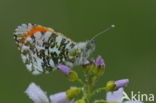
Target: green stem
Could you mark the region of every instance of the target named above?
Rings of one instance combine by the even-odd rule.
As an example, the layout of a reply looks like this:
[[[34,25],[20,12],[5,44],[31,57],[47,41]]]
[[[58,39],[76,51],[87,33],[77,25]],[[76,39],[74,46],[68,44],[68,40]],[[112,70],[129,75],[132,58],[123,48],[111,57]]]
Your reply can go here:
[[[85,103],[91,103],[92,93],[93,92],[92,89],[93,87],[91,77],[92,76],[86,75],[86,80],[84,86],[83,95],[85,96],[83,96],[85,101],[87,102]]]
[[[80,79],[78,79],[78,82],[83,85],[86,84]]]
[[[84,89],[84,98],[86,101],[86,103],[90,103],[91,95],[91,87],[87,84],[85,84]]]
[[[104,88],[98,88],[93,91],[92,95],[94,95],[100,92],[105,91],[106,91],[106,87],[102,87]]]

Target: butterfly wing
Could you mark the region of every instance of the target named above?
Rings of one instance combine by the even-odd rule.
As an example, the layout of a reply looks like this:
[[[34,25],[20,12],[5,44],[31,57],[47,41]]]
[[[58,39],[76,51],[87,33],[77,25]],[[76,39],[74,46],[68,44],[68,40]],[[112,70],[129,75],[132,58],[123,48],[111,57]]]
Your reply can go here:
[[[18,46],[19,51],[20,49],[22,59],[28,70],[32,72],[34,74],[48,73],[49,72],[56,69],[58,64],[63,63],[61,64],[65,64],[68,60],[70,63],[68,56],[69,50],[73,48],[75,44],[76,43],[72,41],[61,34],[54,31],[53,29],[40,26],[41,25],[25,24],[20,25],[22,26],[18,26],[16,30],[15,29],[14,37]]]

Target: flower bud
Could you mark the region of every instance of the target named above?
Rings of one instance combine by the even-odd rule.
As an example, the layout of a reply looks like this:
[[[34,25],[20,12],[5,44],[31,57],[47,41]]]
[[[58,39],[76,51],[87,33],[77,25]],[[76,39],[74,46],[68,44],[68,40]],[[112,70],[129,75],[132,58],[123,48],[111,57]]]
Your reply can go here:
[[[70,89],[66,91],[67,97],[68,99],[72,99],[79,95],[81,91],[81,89],[76,87],[71,87]]]
[[[67,98],[66,92],[61,92],[57,93],[52,95],[51,94],[49,98],[51,102],[47,102],[50,103],[74,103],[74,102],[73,98],[72,100],[68,99]]]
[[[122,87],[126,86],[129,82],[129,80],[127,79],[120,79],[122,80],[112,81],[107,82],[106,86],[106,90],[109,91],[113,91]]]
[[[60,64],[56,67],[58,67],[58,69],[66,75],[70,75],[68,74],[72,71],[71,68],[68,67],[62,64]]]
[[[100,76],[103,75],[105,66],[104,59],[100,56],[99,56],[94,60],[93,61],[94,65],[92,69],[93,74],[98,75],[96,76]]]
[[[60,64],[59,66],[58,64],[58,69],[64,73],[68,78],[70,81],[75,81],[79,80],[78,74],[75,72],[70,68],[64,65]]]
[[[114,91],[116,87],[115,82],[116,81],[108,81],[106,85],[106,91]]]
[[[129,80],[127,79],[123,79],[115,81],[115,84],[117,89],[125,86],[129,83]]]
[[[95,65],[98,67],[104,67],[105,69],[105,65],[104,60],[101,56],[98,56],[95,60]]]
[[[75,71],[71,71],[69,74],[68,76],[67,74],[68,79],[71,81],[78,81],[79,79],[78,75]]]

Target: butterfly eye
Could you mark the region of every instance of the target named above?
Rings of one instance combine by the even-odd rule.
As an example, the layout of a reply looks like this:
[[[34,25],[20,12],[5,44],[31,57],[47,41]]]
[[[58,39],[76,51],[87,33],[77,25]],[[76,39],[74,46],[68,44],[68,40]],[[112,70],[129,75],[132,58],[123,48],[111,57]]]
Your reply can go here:
[[[95,44],[95,41],[93,40],[90,41],[91,44]]]
[[[90,49],[95,47],[95,42],[96,41],[92,40],[88,42],[86,46],[87,49]]]

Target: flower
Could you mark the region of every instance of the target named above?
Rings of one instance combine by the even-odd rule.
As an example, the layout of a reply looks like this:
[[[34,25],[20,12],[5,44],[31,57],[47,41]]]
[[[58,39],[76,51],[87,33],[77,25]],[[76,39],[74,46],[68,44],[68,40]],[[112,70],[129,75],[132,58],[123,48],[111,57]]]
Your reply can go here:
[[[106,100],[110,102],[124,103],[143,103],[139,101],[131,101],[127,94],[125,93],[123,88],[119,88],[117,91],[111,92],[107,92],[106,96]]]
[[[63,72],[65,75],[70,75],[68,74],[72,71],[71,68],[68,67],[62,64],[60,64],[57,66],[59,70]]]
[[[61,64],[60,64],[56,67],[58,67],[58,69],[64,73],[70,81],[78,81],[79,79],[78,74],[70,68],[68,66]]]
[[[67,99],[67,97],[66,92],[61,92],[50,96],[50,100],[55,103],[74,103],[74,100],[71,100]]]
[[[127,79],[123,79],[115,81],[115,84],[117,89],[125,86],[129,83],[129,80]]]
[[[129,83],[129,80],[127,79],[120,79],[122,80],[112,81],[108,81],[106,85],[106,88],[104,88],[108,91],[113,91],[125,86]]]
[[[88,64],[84,65],[85,70],[84,68],[86,74],[93,75],[97,77],[99,77],[103,75],[105,68],[104,70],[105,66],[104,59],[100,56],[97,57],[97,58],[90,61],[89,62]]]
[[[49,100],[45,92],[44,91],[43,92],[41,88],[34,83],[31,83],[28,87],[25,92],[29,97],[29,98],[33,100],[34,103],[49,103]]]
[[[95,65],[98,67],[102,67],[100,66],[104,67],[103,66],[105,67],[104,59],[100,56],[98,56],[95,60]]]
[[[112,91],[116,90],[116,88],[115,81],[109,81],[106,83],[105,90],[108,91]]]
[[[34,83],[31,83],[28,87],[25,92],[28,96],[34,103],[74,103],[74,100],[69,100],[67,97],[66,92],[62,92],[51,95],[50,96],[49,98],[46,93],[38,86]]]
[[[79,95],[81,92],[81,88],[73,87],[72,87],[66,91],[66,96],[67,94],[68,99],[72,99]]]

